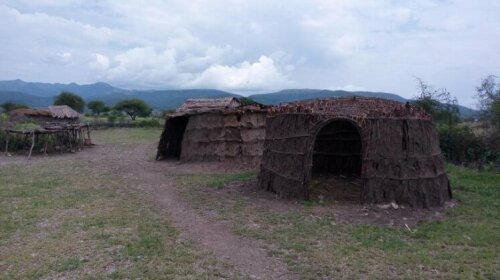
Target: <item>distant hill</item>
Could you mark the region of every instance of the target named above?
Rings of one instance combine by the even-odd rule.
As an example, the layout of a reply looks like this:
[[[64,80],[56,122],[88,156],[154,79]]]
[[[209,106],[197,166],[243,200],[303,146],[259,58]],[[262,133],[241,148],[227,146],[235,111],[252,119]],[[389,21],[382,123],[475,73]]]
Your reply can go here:
[[[400,102],[406,102],[411,100],[392,93],[377,92],[357,91],[329,90],[307,89],[287,89],[271,93],[250,95],[249,97],[260,103],[270,105],[277,105],[281,103],[296,101],[300,100],[320,98],[336,97],[359,96],[383,98]],[[478,111],[464,106],[459,105],[460,116],[465,118],[474,116],[478,114]]]
[[[67,84],[57,84],[25,82],[21,80],[13,80],[9,81],[0,81],[0,103],[8,101],[21,103],[33,107],[45,107],[53,103],[54,96],[58,95],[62,91],[69,91],[78,95],[88,101],[96,99],[104,101],[108,105],[112,105],[124,99],[131,98],[138,98],[143,100],[150,104],[154,109],[173,109],[179,107],[187,98],[216,98],[234,96],[238,95],[222,91],[210,89],[167,90],[128,90],[114,87],[106,83],[97,83],[86,85],[80,85],[75,83]]]
[[[333,91],[329,90],[305,89],[288,89],[276,92],[263,94],[259,94],[248,96],[251,98],[260,103],[272,105],[276,105],[283,102],[288,102],[301,100],[308,99],[321,98],[334,97],[357,96],[377,97],[382,98],[394,100],[401,102],[406,102],[407,100],[399,95],[388,93],[374,92],[358,91],[348,92],[350,91],[337,90]]]
[[[114,87],[106,83],[100,83],[102,82],[86,85],[80,85],[75,83],[67,84],[54,83],[54,84],[49,83],[27,82],[17,79],[19,80],[0,81],[0,91],[15,91],[41,97],[52,97],[58,94],[62,91],[69,91],[77,94],[86,99],[116,93],[123,93],[128,91],[126,90]]]
[[[54,97],[62,91],[69,91],[79,95],[87,101],[94,100],[101,100],[110,106],[124,99],[131,98],[138,98],[143,100],[148,103],[152,107],[159,110],[170,109],[174,109],[180,106],[186,99],[193,98],[216,98],[233,96],[238,97],[242,96],[232,93],[211,89],[162,90],[130,90],[118,88],[102,82],[86,85],[80,85],[75,83],[67,84],[57,84],[25,82],[21,80],[12,80],[10,81],[0,81],[0,103],[8,101],[20,103],[33,107],[45,107],[52,104]],[[260,103],[270,105],[275,105],[281,103],[307,99],[350,96],[357,96],[378,97],[403,102],[409,101],[408,100],[396,94],[380,92],[354,91],[306,89],[287,89],[276,92],[261,94],[250,95],[249,97]],[[477,111],[466,107],[460,106],[460,113],[462,117],[469,117],[477,114]]]
[[[6,102],[10,102],[21,103],[31,107],[46,107],[53,104],[53,97],[41,97],[21,92],[15,91],[4,91],[0,90],[0,104]]]
[[[237,97],[241,97],[238,95],[218,90],[208,89],[191,89],[187,90],[166,90],[144,91],[131,91],[127,93],[117,93],[100,96],[98,99],[104,101],[106,104],[111,105],[116,103],[121,100],[128,98],[138,98],[143,100],[156,109],[174,109],[178,107],[188,99],[191,98],[218,98],[234,96]]]

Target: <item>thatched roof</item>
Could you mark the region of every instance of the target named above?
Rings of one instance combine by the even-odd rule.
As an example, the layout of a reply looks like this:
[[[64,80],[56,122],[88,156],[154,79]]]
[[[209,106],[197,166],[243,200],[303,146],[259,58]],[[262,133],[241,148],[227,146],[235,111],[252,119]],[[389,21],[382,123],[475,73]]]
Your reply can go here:
[[[23,116],[38,117],[45,117],[61,119],[72,119],[79,118],[80,114],[67,105],[61,105],[57,106],[50,106],[47,108],[38,109],[28,108],[23,108],[14,110],[8,113],[11,117],[16,116],[20,116],[25,115]]]
[[[60,105],[58,106],[49,106],[49,110],[52,115],[53,118],[79,118],[80,116],[80,114],[76,111],[70,107],[66,105]]]
[[[21,109],[16,109],[9,112],[9,114],[11,117],[16,116],[22,116],[41,117],[52,117],[52,116],[51,112],[47,109],[42,109],[24,108],[19,108]]]
[[[342,115],[357,118],[406,118],[431,119],[430,115],[409,103],[404,104],[397,101],[370,97],[356,97],[338,97],[319,99],[304,100],[295,102],[285,103],[280,106],[272,108],[269,113],[272,115],[294,113],[303,113],[329,115]]]
[[[225,97],[227,98],[207,99],[189,99],[177,109],[177,112],[186,112],[199,110],[210,109],[236,108],[241,105],[240,101],[234,97]]]

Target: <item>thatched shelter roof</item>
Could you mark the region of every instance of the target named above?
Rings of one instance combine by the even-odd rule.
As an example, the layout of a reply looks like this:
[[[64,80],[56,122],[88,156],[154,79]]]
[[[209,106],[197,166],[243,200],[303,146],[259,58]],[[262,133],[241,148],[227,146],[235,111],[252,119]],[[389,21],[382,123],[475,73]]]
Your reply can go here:
[[[18,116],[22,116],[41,117],[52,117],[52,116],[51,112],[47,109],[42,109],[24,108],[19,108],[21,109],[16,109],[9,112],[9,114],[11,117]]]
[[[75,119],[80,117],[79,113],[70,107],[66,105],[59,105],[57,106],[50,106],[47,108],[41,108],[37,109],[31,108],[23,108],[14,110],[8,113],[12,117],[22,116],[37,117],[44,117],[60,119]]]
[[[273,115],[287,113],[302,113],[328,115],[341,115],[348,116],[352,118],[408,118],[431,119],[430,115],[414,106],[409,103],[405,104],[397,101],[379,98],[363,97],[354,96],[356,97],[340,97],[324,99],[314,99],[285,103],[278,107],[274,107],[269,111]]]
[[[68,118],[79,118],[80,114],[76,111],[70,107],[66,105],[60,105],[56,106],[49,106],[48,108],[53,118],[61,118],[59,119]]]
[[[189,99],[177,109],[177,112],[185,112],[194,111],[202,109],[215,109],[232,108],[236,108],[242,105],[236,97],[225,97],[227,98],[207,99]]]

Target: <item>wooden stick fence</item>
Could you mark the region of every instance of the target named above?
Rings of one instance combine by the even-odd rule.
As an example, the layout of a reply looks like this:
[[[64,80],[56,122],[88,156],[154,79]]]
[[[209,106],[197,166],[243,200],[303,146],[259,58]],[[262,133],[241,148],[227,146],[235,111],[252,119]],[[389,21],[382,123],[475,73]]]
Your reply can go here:
[[[9,142],[12,135],[24,135],[25,142],[30,137],[31,144],[29,148],[28,159],[30,159],[36,143],[43,140],[43,153],[47,154],[48,143],[51,137],[58,144],[60,153],[62,153],[66,150],[72,152],[76,150],[82,150],[86,146],[91,146],[92,144],[90,133],[90,126],[86,124],[60,124],[58,123],[54,124],[50,123],[40,128],[29,130],[24,130],[6,129],[6,140],[5,153],[7,156],[8,152]]]

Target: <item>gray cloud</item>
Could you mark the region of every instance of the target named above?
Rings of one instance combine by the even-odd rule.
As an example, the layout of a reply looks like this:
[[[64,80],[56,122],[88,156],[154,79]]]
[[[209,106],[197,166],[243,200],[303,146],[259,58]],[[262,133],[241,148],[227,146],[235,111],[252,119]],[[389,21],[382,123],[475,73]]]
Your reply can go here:
[[[45,0],[41,1],[13,0],[0,3],[0,35],[4,43],[0,44],[0,79],[20,78],[33,81],[88,83],[98,81],[107,81],[119,86],[138,88],[170,88],[209,87],[239,91],[259,91],[291,87],[359,89],[394,92],[410,98],[415,93],[414,76],[421,77],[438,87],[447,87],[465,105],[471,105],[475,86],[484,75],[499,74],[500,54],[500,17],[500,4],[495,1],[445,1],[435,0],[413,1],[353,1],[343,0],[287,1],[242,1],[238,0],[216,1],[159,1],[89,1],[79,0],[65,1]]]

